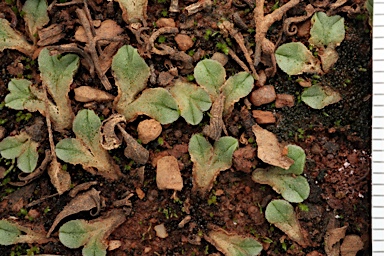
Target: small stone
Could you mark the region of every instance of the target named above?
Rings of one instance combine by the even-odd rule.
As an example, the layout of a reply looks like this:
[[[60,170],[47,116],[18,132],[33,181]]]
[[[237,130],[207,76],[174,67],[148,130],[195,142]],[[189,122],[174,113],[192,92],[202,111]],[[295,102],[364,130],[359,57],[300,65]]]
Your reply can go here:
[[[145,197],[145,193],[139,188],[136,188],[136,193],[140,200],[141,198],[141,200]]]
[[[156,21],[156,23],[157,27],[161,28],[162,27],[176,27],[176,25],[175,21],[171,18],[161,18]]]
[[[252,112],[253,116],[258,124],[271,124],[276,122],[276,118],[274,117],[273,113],[269,111],[253,110]]]
[[[36,219],[41,216],[40,212],[35,209],[31,209],[31,211],[30,209],[27,216],[33,218],[31,219]]]
[[[250,98],[251,103],[255,106],[259,106],[273,102],[276,98],[276,95],[274,87],[270,85],[266,85],[252,92]]]
[[[215,52],[212,56],[211,59],[214,60],[218,61],[222,66],[225,66],[227,64],[228,60],[228,56],[224,54],[219,52]]]
[[[150,247],[145,247],[144,249],[144,253],[148,253],[153,249]]]
[[[161,225],[157,225],[154,227],[155,233],[156,231],[156,236],[161,237],[159,238],[164,238],[168,237],[168,234],[165,228],[164,224],[159,224]]]
[[[177,159],[173,156],[166,156],[162,158],[160,158],[157,162],[157,173],[156,178],[157,186],[160,190],[169,189],[181,191],[183,187],[183,182],[180,171]]]
[[[178,46],[178,47],[181,51],[185,51],[191,48],[193,45],[194,44],[192,40],[188,35],[183,34],[179,34],[174,38]]]
[[[139,123],[137,130],[138,130],[138,137],[141,141],[143,144],[147,144],[152,141],[156,139],[161,133],[162,132],[162,128],[161,124],[157,121],[153,119],[148,119],[150,120],[145,120]]]
[[[291,107],[293,107],[295,103],[295,99],[293,95],[285,94],[279,94],[276,96],[276,100],[275,104],[276,108]]]
[[[6,133],[6,129],[2,126],[0,126],[0,140],[4,138]]]
[[[120,248],[122,244],[120,240],[110,240],[108,244],[108,251],[116,250],[116,249]]]
[[[112,95],[104,91],[88,86],[81,86],[79,87],[74,89],[75,96],[75,100],[79,102],[90,102],[94,101],[99,102],[108,101],[112,101],[115,97]]]

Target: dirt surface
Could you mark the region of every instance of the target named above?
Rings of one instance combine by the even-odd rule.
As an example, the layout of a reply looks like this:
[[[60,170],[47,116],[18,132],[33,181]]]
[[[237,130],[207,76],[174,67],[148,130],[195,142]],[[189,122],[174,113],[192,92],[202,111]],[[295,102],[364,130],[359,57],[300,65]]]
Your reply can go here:
[[[222,255],[218,249],[204,238],[213,224],[231,233],[253,237],[263,245],[262,255],[327,255],[325,241],[333,228],[346,227],[346,235],[357,235],[365,245],[356,255],[370,255],[370,176],[371,78],[371,35],[364,3],[359,0],[352,0],[342,5],[359,11],[353,12],[347,8],[337,8],[332,12],[345,18],[346,37],[336,49],[340,58],[327,74],[316,76],[309,74],[299,75],[304,80],[315,80],[338,91],[342,97],[341,101],[319,110],[308,107],[299,97],[303,89],[296,81],[298,76],[289,76],[278,68],[275,75],[267,77],[265,85],[272,85],[277,94],[294,95],[294,106],[277,108],[275,102],[258,106],[250,104],[250,96],[240,100],[229,117],[223,119],[229,135],[239,140],[239,148],[234,154],[232,167],[218,175],[210,192],[205,197],[193,192],[192,162],[188,150],[188,143],[193,134],[202,132],[204,125],[189,125],[181,118],[171,124],[163,125],[161,134],[143,147],[149,151],[149,161],[143,165],[126,158],[121,147],[108,151],[123,173],[123,177],[112,182],[83,170],[80,165],[65,164],[73,186],[93,181],[92,187],[100,192],[101,209],[97,216],[92,216],[96,209],[84,211],[65,217],[52,232],[53,241],[43,244],[19,244],[0,247],[0,255],[81,255],[81,249],[68,249],[58,239],[58,227],[71,219],[93,220],[115,208],[123,209],[127,217],[123,224],[114,229],[108,239],[122,242],[116,250],[108,251],[108,255]],[[136,30],[125,23],[118,2],[89,0],[87,5],[93,20],[113,20],[123,29],[117,45],[129,44],[136,48],[153,72],[147,87],[171,87],[177,77],[190,78],[197,62],[220,51],[218,43],[226,43],[244,64],[248,62],[235,39],[218,28],[218,22],[226,19],[234,23],[249,49],[254,50],[255,40],[254,1],[213,1],[210,6],[189,15],[187,7],[194,1],[179,1],[179,12],[170,12],[170,1],[149,0],[143,28]],[[251,126],[256,123],[252,110],[272,111],[275,122],[260,125],[275,134],[283,145],[296,144],[305,149],[306,159],[304,174],[310,185],[310,195],[303,203],[293,204],[304,235],[309,241],[308,246],[302,247],[265,219],[265,208],[272,199],[281,198],[270,186],[256,183],[250,178],[254,169],[267,166],[256,156],[257,148]],[[59,196],[46,172],[28,184],[18,184],[20,171],[15,168],[0,181],[0,219],[17,218],[19,224],[44,232],[50,229],[56,217],[73,198],[66,192]],[[19,52],[7,49],[0,53],[0,65],[1,139],[27,130],[40,145],[39,166],[43,159],[44,151],[50,148],[46,120],[39,112],[17,111],[4,106],[4,99],[8,92],[7,86],[12,78],[27,78],[37,83],[41,83],[37,61]],[[75,10],[84,7],[82,1],[55,4],[48,0],[50,23],[44,27],[58,24],[62,26],[60,39],[47,46],[59,46],[75,42],[85,46],[74,39],[76,29],[81,26]],[[183,189],[175,194],[173,190],[160,190],[156,182],[156,161],[164,156],[173,156],[177,159],[183,183]],[[288,36],[283,31],[283,22],[286,18],[305,15],[305,6],[314,1],[302,1],[268,29],[267,36],[276,46],[293,41],[301,41],[308,45],[309,34]],[[173,54],[159,55],[147,50],[148,40],[165,23],[177,27],[179,32],[161,35],[164,44],[174,49]],[[98,76],[90,73],[86,62],[83,58],[70,89],[85,85],[104,90],[104,85]],[[112,103],[83,103],[75,100],[74,90],[69,93],[74,113],[85,108],[92,109],[105,120],[114,112]],[[20,9],[23,1],[7,1],[1,4],[8,7],[0,11],[0,16],[10,20],[15,16],[5,10]],[[229,54],[225,68],[228,76],[244,70]],[[127,124],[125,130],[138,139],[137,125],[148,117],[141,116],[134,121]],[[265,1],[264,12],[266,14],[290,1]],[[55,143],[65,137],[74,137],[72,130],[61,133],[53,131]],[[1,157],[0,162],[1,174],[16,163]],[[118,93],[110,70],[106,74],[113,88],[107,92],[115,97]],[[164,238],[159,237],[154,228],[163,223],[168,235]],[[20,31],[25,31],[23,19],[17,13],[15,26]],[[177,59],[175,52],[185,52],[190,59]],[[257,73],[270,67],[261,63],[256,69]],[[201,124],[208,124],[211,118],[206,113]],[[331,8],[327,4],[319,9],[326,11]],[[115,203],[124,198],[129,198],[121,205]]]

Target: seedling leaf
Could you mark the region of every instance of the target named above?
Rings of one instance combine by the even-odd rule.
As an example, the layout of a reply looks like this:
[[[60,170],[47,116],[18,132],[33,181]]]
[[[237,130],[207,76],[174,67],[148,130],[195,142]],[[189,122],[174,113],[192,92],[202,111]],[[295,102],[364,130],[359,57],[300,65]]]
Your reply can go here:
[[[197,63],[194,69],[194,75],[196,82],[206,90],[214,100],[218,96],[219,92],[219,88],[223,85],[225,81],[226,73],[224,68],[218,61],[206,59]]]
[[[32,96],[31,92],[29,88],[32,84],[31,82],[25,79],[11,79],[11,80],[8,84],[8,89],[10,92],[5,98],[5,106],[17,110],[23,110],[24,108],[23,106],[26,101],[32,98]]]
[[[277,193],[281,194],[283,198],[290,202],[298,203],[304,201],[309,196],[310,188],[307,180],[302,176],[298,176],[294,177],[290,174],[286,174],[284,169],[273,167],[268,169],[257,169],[253,172],[252,177],[253,181],[262,184],[267,184],[271,186]]]
[[[0,151],[3,158],[9,159],[13,159],[18,158],[17,163],[17,167],[22,171],[26,173],[30,173],[34,171],[37,165],[38,157],[38,153],[37,151],[38,143],[33,141],[27,133],[23,132],[18,135],[7,137],[0,142]]]
[[[326,86],[314,85],[310,87],[305,89],[301,96],[301,99],[309,106],[315,109],[321,109],[328,105],[336,103],[340,101],[341,97],[339,93]]]
[[[317,47],[324,47],[326,46],[334,48],[339,45],[344,39],[345,35],[344,20],[345,19],[338,15],[328,17],[326,13],[322,12],[316,12],[311,19],[312,27],[310,31],[311,37],[309,40],[309,42]]]
[[[216,228],[215,230],[209,232],[205,239],[215,246],[222,253],[227,256],[254,256],[259,255],[263,248],[261,243],[251,237],[242,236],[234,234],[231,234],[220,228]]]
[[[130,121],[134,119],[139,115],[144,114],[159,121],[162,124],[168,124],[173,122],[177,120],[179,116],[179,110],[177,104],[175,100],[172,96],[166,89],[162,88],[151,88],[143,91],[139,98],[130,104],[126,106],[122,114],[124,115],[126,119]]]
[[[38,29],[40,29],[49,22],[49,19],[47,11],[48,6],[46,0],[27,0],[24,5],[22,11],[25,13],[24,18],[27,25],[30,38],[35,42],[36,40],[36,36]]]
[[[305,46],[305,45],[299,42],[293,42],[291,43],[283,44],[276,50],[275,55],[278,66],[286,73],[289,75],[298,75],[304,72],[311,73],[321,73],[320,63]]]
[[[178,104],[180,109],[181,115],[188,123],[194,125],[199,124],[203,117],[203,111],[207,111],[211,106],[211,100],[208,93],[204,90],[191,83],[187,83],[180,81],[176,81],[175,85],[171,89],[170,91],[173,96]]]
[[[117,179],[121,174],[119,168],[113,161],[108,153],[99,143],[101,136],[99,132],[101,122],[98,116],[91,110],[81,110],[76,116],[73,123],[73,130],[76,136],[76,139],[68,138],[61,140],[56,146],[56,151],[57,157],[66,162],[73,164],[81,164],[85,170],[91,170],[88,168],[96,168],[99,172],[97,173],[108,179]]]
[[[136,49],[129,45],[126,45],[121,47],[113,58],[111,67],[118,89],[118,96],[115,103],[118,111],[120,112],[124,111],[126,105],[130,104],[135,98],[137,94],[145,88],[150,74],[149,68],[142,57],[138,53]]]
[[[106,255],[107,243],[107,239],[110,234],[119,226],[124,222],[126,218],[122,210],[113,210],[105,217],[101,217],[91,221],[79,220],[73,220],[66,223],[60,227],[59,232],[59,239],[66,247],[71,248],[77,248],[84,246],[82,252],[84,256],[102,256]]]
[[[232,164],[232,157],[233,153],[238,146],[238,142],[235,138],[227,136],[223,137],[216,141],[213,147],[211,145],[201,134],[196,134],[191,137],[189,144],[189,151],[193,164],[193,190],[199,192],[203,195],[207,193],[211,188],[219,172],[230,168]]]
[[[51,240],[45,237],[45,234],[38,233],[28,228],[22,226],[16,223],[6,220],[0,220],[0,245],[6,245],[4,246],[20,243],[36,243],[41,244],[50,242]]]
[[[285,233],[293,240],[301,245],[301,246],[306,247],[307,243],[301,231],[301,227],[298,221],[295,213],[293,208],[291,204],[284,200],[273,200],[267,205],[265,213],[266,218],[269,223],[273,224],[280,229]]]
[[[35,49],[34,46],[30,45],[22,35],[17,31],[13,30],[9,23],[6,19],[0,18],[0,52],[1,52],[5,49],[10,49],[17,50],[29,56],[33,55]]]
[[[232,109],[234,104],[240,100],[240,98],[246,97],[253,89],[254,78],[250,73],[246,72],[240,72],[230,77],[224,84],[221,89],[225,97],[224,110],[224,114],[226,115],[230,113]]]
[[[293,174],[298,175],[302,174],[304,169],[306,159],[306,155],[304,150],[299,146],[295,145],[289,145],[287,146],[288,152],[287,156],[293,160],[294,160],[294,163],[290,166],[288,170],[284,170],[284,173],[288,174],[289,173]]]

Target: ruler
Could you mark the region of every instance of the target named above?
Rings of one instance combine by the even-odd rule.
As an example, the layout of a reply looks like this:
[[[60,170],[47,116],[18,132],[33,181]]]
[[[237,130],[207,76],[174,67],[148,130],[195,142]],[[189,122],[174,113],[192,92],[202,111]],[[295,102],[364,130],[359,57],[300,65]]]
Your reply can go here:
[[[372,65],[373,73],[373,88],[372,111],[372,199],[371,203],[372,207],[372,255],[377,256],[384,256],[384,1],[374,1],[373,30],[373,61]]]

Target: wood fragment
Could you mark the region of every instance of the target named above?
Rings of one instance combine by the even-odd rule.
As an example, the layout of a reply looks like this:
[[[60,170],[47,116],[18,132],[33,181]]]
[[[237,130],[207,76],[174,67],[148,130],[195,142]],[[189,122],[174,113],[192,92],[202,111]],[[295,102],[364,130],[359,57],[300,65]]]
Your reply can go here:
[[[220,139],[223,130],[226,135],[228,134],[224,123],[222,117],[223,117],[223,113],[225,98],[225,96],[221,93],[216,99],[212,106],[210,113],[211,114],[210,123],[209,125],[205,126],[203,130],[203,134],[207,136],[216,141]]]

